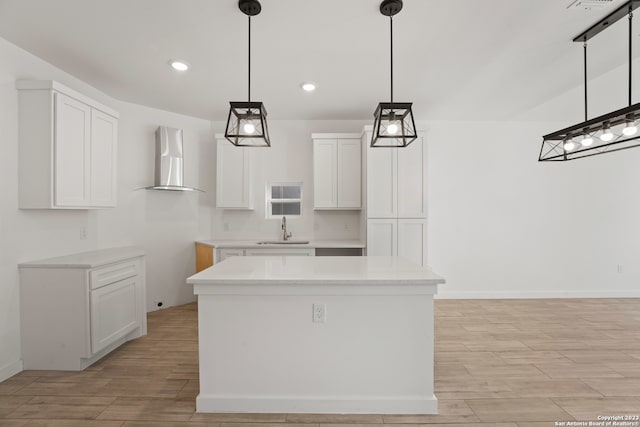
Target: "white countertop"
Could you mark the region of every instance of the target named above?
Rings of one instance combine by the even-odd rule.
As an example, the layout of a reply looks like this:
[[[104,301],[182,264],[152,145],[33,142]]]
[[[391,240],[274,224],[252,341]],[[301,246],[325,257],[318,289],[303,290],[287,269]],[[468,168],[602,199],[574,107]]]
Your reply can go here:
[[[346,256],[306,257],[285,256],[249,257],[232,257],[188,278],[186,283],[200,285],[267,285],[271,284],[282,285],[362,285],[431,285],[444,284],[445,280],[428,269],[417,265],[401,257]]]
[[[197,243],[216,248],[287,248],[307,248],[311,249],[316,248],[364,248],[365,244],[358,240],[310,240],[310,243],[306,244],[258,244],[259,239],[254,240],[205,240],[195,241]],[[308,240],[304,239],[292,238],[292,240]],[[264,240],[270,240],[268,239],[261,239]],[[269,239],[272,240],[278,240],[276,239]]]
[[[145,252],[136,247],[117,247],[80,253],[57,257],[27,262],[19,264],[19,268],[83,268],[90,269],[140,256],[144,256]]]

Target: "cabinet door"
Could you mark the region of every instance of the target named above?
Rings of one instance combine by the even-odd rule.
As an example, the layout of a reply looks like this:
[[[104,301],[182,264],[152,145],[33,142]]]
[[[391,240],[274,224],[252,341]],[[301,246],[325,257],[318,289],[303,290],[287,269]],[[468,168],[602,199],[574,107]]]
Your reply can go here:
[[[59,207],[84,207],[90,205],[90,171],[91,155],[90,151],[91,121],[91,108],[87,105],[60,93],[55,93],[55,156],[54,160],[55,178],[54,188],[55,198],[55,205]]]
[[[314,178],[314,208],[317,209],[337,208],[338,204],[337,177],[338,159],[337,144],[337,140],[315,140],[313,144]]]
[[[90,291],[91,309],[91,348],[93,355],[140,326],[139,317],[137,310],[140,305],[137,289],[140,285],[138,275]]]
[[[116,204],[116,189],[117,183],[116,176],[118,125],[117,119],[111,116],[94,109],[92,109],[91,116],[91,205],[98,207],[114,207]]]
[[[249,150],[256,149],[252,148],[237,147],[225,140],[217,140],[217,172],[216,195],[216,205],[218,208],[237,209],[253,209],[253,204],[251,188],[251,155]]]
[[[407,147],[397,149],[398,161],[398,218],[426,218],[426,153],[426,148],[421,137]]]
[[[427,223],[425,219],[398,219],[398,238],[397,255],[405,258],[421,266],[426,265],[426,249]]]
[[[355,140],[339,140],[337,143],[337,204],[338,208],[346,208],[361,209],[361,140]]]
[[[397,152],[403,149],[385,148],[373,148],[369,147],[367,150],[367,216],[370,218],[392,218],[397,217]]]
[[[367,221],[367,244],[366,248],[367,256],[397,256],[397,235],[398,219],[371,219]]]

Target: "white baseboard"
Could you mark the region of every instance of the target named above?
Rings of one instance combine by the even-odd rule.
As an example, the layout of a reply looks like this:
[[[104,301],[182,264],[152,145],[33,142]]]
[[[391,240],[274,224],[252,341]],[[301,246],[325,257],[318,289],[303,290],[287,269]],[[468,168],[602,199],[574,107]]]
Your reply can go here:
[[[537,292],[450,292],[445,292],[435,295],[435,299],[571,299],[594,298],[599,298],[603,299],[610,298],[640,298],[640,291],[636,290],[614,291],[609,290],[605,291],[563,291],[555,292],[551,291]]]
[[[0,382],[5,380],[22,371],[23,369],[23,364],[22,360],[18,360],[0,368]]]
[[[199,394],[196,400],[196,412],[207,413],[224,413],[229,412],[252,413],[323,413],[346,414],[437,414],[437,400],[434,394],[430,397],[410,396],[406,398],[396,397],[384,398],[342,398],[338,397],[332,398],[303,398],[291,396],[273,397],[248,396],[244,397],[233,397],[214,395],[207,395]]]

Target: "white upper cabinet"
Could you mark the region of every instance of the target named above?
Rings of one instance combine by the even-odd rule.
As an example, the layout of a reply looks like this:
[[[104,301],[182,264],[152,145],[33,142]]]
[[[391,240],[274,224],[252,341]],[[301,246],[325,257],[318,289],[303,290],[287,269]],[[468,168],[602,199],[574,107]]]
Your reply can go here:
[[[313,160],[314,164],[313,168],[314,178],[314,209],[326,209],[337,208],[338,201],[337,190],[337,140],[326,139],[328,140],[314,140],[313,147]]]
[[[314,210],[361,210],[361,165],[362,161],[361,152],[361,142],[358,136],[353,134],[313,134],[314,198]]]
[[[117,141],[118,129],[118,121],[113,117],[96,110],[92,110],[91,121],[91,161],[90,165],[91,175],[91,184],[92,204],[95,206],[111,206],[115,204],[117,182],[115,173],[109,173],[116,169],[117,159],[117,146],[113,141]]]
[[[343,139],[337,141],[337,177],[338,199],[338,207],[348,209],[361,209],[361,165],[362,161],[361,152],[361,143],[360,139]]]
[[[116,206],[118,118],[118,113],[54,81],[17,80],[16,87],[19,91],[19,207],[25,209],[86,209]]]
[[[405,148],[368,147],[367,152],[367,218],[426,218],[426,152],[422,138],[418,136],[418,139]],[[367,144],[372,135],[368,131],[364,137]]]
[[[216,204],[217,208],[229,209],[248,210],[253,209],[251,162],[251,150],[256,150],[256,148],[244,147],[238,147],[232,144],[220,135],[217,135],[217,161]]]

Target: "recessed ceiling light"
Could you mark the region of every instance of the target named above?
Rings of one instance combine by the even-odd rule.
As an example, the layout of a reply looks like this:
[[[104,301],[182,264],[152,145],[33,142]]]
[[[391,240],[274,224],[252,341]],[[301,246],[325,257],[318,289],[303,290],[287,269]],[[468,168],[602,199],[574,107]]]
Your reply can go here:
[[[169,63],[174,70],[184,72],[182,71],[187,71],[190,67],[190,66],[186,61],[180,60],[170,60]]]
[[[307,92],[311,92],[315,90],[316,89],[316,85],[314,83],[308,82],[307,83],[303,83],[301,86],[303,90]]]

